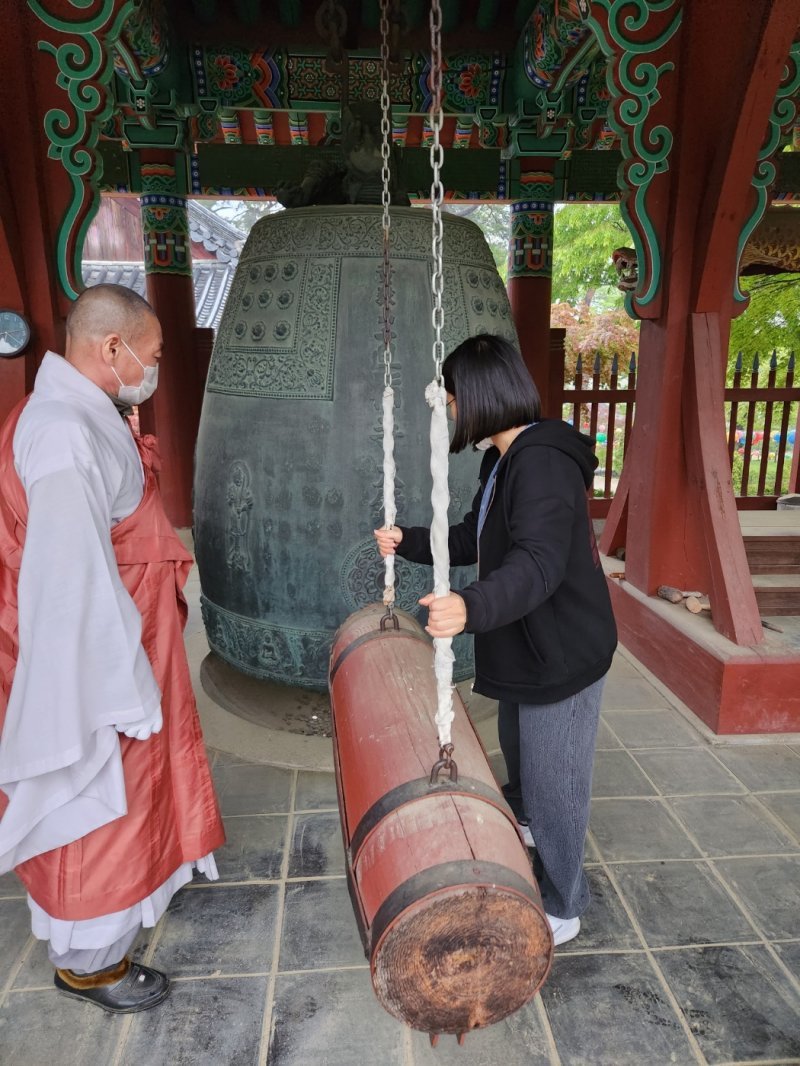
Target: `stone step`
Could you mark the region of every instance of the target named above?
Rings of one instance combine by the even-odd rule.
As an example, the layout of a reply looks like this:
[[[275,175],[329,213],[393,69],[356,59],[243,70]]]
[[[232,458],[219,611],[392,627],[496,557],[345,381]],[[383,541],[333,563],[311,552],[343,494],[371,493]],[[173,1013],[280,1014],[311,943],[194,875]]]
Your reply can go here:
[[[800,615],[800,572],[796,573],[765,573],[753,575],[753,583],[759,610],[762,615]]]

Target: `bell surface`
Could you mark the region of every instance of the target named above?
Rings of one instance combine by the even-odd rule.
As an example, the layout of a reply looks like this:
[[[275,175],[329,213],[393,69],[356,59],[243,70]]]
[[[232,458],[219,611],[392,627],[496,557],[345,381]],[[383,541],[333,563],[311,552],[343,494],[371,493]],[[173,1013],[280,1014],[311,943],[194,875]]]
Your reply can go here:
[[[384,567],[371,532],[383,522],[382,394],[384,389],[382,208],[358,206],[296,208],[260,219],[252,229],[240,259],[217,336],[207,380],[196,453],[194,536],[202,589],[202,612],[211,649],[238,670],[262,679],[324,691],[331,644],[336,629],[350,613],[383,598]],[[433,375],[431,213],[421,208],[398,208],[391,211],[391,261],[392,381],[395,391],[395,439],[397,522],[403,525],[430,525],[430,411],[423,394]],[[505,289],[482,231],[470,220],[444,214],[444,352],[476,333],[499,333],[516,343],[516,334]],[[469,510],[477,488],[479,457],[470,451],[450,460],[450,520],[455,523]],[[432,588],[432,569],[397,558],[397,606],[421,615],[417,600]],[[457,681],[472,675],[471,639],[463,634],[454,641]],[[450,572],[454,590],[474,579],[474,567]]]

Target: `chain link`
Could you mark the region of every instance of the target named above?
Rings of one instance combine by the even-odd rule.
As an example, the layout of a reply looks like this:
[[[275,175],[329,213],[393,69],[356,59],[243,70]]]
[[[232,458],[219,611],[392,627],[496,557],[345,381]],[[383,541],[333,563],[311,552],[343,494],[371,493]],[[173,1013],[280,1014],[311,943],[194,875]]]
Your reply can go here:
[[[441,180],[441,169],[444,159],[441,137],[443,123],[442,100],[442,53],[441,38],[442,20],[440,0],[432,0],[430,12],[431,58],[431,105],[429,118],[433,136],[433,142],[430,149],[430,161],[432,172],[431,198],[432,221],[432,254],[433,268],[431,285],[433,301],[432,322],[434,333],[433,357],[435,366],[435,377],[438,384],[442,384],[442,365],[444,358],[444,343],[442,338],[443,320],[443,236],[442,207],[444,192]]]
[[[392,130],[391,125],[391,105],[389,93],[389,14],[390,0],[380,0],[381,76],[382,189],[381,201],[383,208],[382,224],[383,228],[383,333],[384,387],[389,388],[392,384],[391,358],[392,325],[391,302],[391,273],[390,250],[391,226],[390,205],[391,201],[390,182],[391,178],[390,159]]]

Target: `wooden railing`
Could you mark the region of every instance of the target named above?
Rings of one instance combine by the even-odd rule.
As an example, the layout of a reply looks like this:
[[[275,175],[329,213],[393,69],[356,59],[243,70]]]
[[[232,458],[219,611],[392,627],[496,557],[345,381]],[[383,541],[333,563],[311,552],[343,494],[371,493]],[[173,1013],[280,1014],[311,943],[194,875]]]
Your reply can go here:
[[[781,371],[774,353],[768,364],[765,384],[760,384],[765,368],[758,356],[754,357],[749,372],[743,371],[743,357],[739,353],[731,386],[725,388],[725,414],[734,488],[738,509],[772,509],[779,496],[789,491],[800,492],[797,455],[800,443],[796,442],[800,409],[800,384],[795,384],[795,357],[791,354],[785,369]],[[621,471],[633,424],[636,394],[636,355],[632,354],[624,359],[613,358],[610,378],[604,382],[600,357],[595,358],[591,372],[586,372],[581,358],[570,380],[565,379],[562,395],[562,417],[597,440],[598,469],[596,473],[592,513],[599,518],[607,513]]]
[[[797,446],[797,406],[800,399],[800,387],[794,385],[795,356],[791,353],[781,383],[778,382],[779,370],[775,352],[769,361],[766,386],[760,386],[761,367],[758,355],[753,358],[748,383],[742,369],[743,356],[738,352],[732,384],[725,391],[729,455],[731,459],[734,487],[740,509],[758,509],[773,506],[778,497],[788,491],[797,491],[797,485],[790,486],[791,454]]]
[[[607,513],[621,471],[633,424],[636,389],[636,355],[631,352],[621,378],[618,357],[614,356],[608,383],[602,383],[600,356],[595,358],[591,374],[585,374],[582,358],[578,358],[575,373],[571,381],[566,381],[563,393],[563,417],[579,429],[597,440],[596,452],[600,461],[595,476],[594,498],[591,511],[596,518]]]

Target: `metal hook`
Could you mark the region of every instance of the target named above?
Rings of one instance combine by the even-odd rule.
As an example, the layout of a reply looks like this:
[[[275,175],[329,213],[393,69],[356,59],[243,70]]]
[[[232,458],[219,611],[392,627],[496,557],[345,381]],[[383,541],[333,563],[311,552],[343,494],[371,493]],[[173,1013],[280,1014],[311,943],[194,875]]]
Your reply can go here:
[[[399,620],[394,613],[394,609],[392,605],[388,605],[386,612],[382,617],[380,621],[380,632],[386,632],[387,624],[391,622],[392,626],[395,631],[399,631],[400,627]]]
[[[444,770],[449,772],[449,778],[452,783],[457,783],[458,779],[458,770],[456,762],[452,758],[454,747],[453,743],[449,743],[440,748],[438,761],[432,767],[430,778],[430,785],[436,785],[438,782],[439,774]]]

